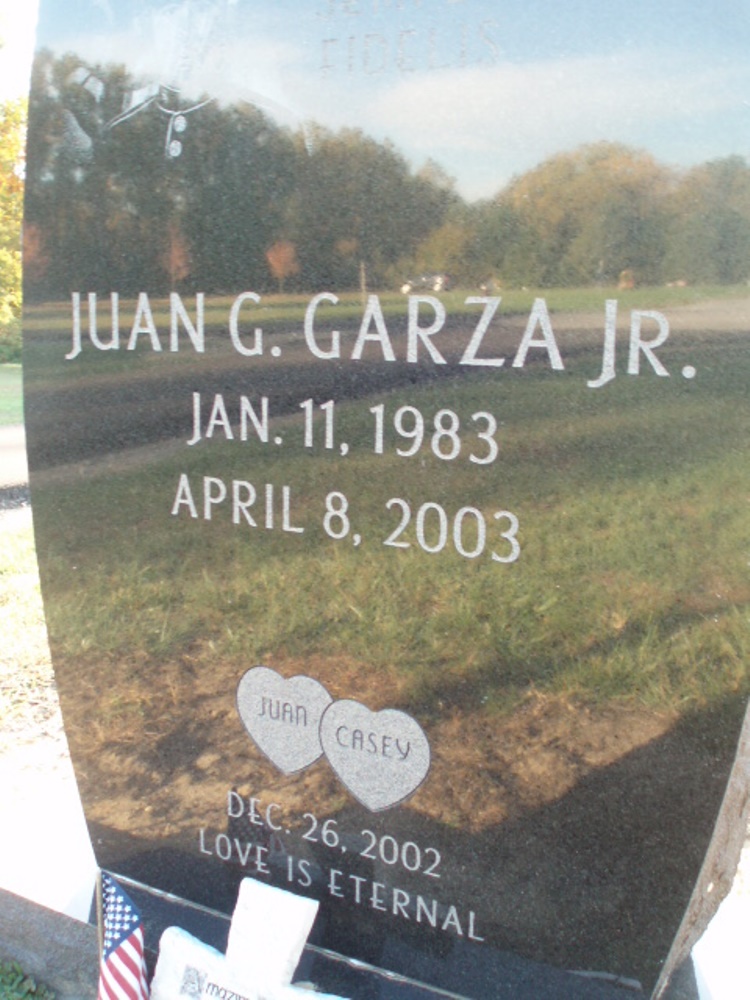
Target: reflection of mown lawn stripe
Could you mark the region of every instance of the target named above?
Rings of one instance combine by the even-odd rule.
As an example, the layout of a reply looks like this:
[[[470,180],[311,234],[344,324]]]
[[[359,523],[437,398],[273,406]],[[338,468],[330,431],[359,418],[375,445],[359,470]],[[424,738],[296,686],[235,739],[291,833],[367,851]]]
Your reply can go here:
[[[558,378],[529,371],[499,387],[494,379],[457,380],[382,396],[389,410],[406,401],[427,413],[447,405],[462,414],[491,409],[500,421],[500,457],[492,467],[475,468],[465,461],[441,462],[428,453],[408,460],[395,456],[391,436],[383,456],[372,455],[372,400],[338,405],[336,433],[352,444],[348,457],[303,451],[300,418],[284,418],[284,448],[212,441],[182,452],[157,470],[94,477],[88,485],[39,492],[38,504],[59,510],[67,537],[57,537],[47,559],[49,585],[59,592],[52,630],[71,652],[76,643],[135,661],[157,652],[176,656],[190,647],[203,665],[258,662],[273,656],[337,656],[366,669],[398,669],[410,690],[436,709],[464,698],[501,709],[530,686],[601,698],[631,696],[678,708],[747,688],[750,533],[750,483],[745,461],[748,418],[744,358],[735,350],[720,360],[706,356],[695,381],[620,378],[594,393],[575,369]],[[396,525],[384,502],[393,495],[418,503],[435,500],[451,511],[470,503],[489,515],[497,508],[515,510],[521,521],[522,557],[512,566],[410,550],[385,549],[380,543]],[[233,526],[226,512],[217,512],[212,523],[169,514],[180,471],[188,472],[198,490],[203,474],[294,487],[294,517],[309,528],[302,537]],[[331,540],[319,529],[325,494],[334,488],[350,496],[352,523],[366,535],[362,547]]]

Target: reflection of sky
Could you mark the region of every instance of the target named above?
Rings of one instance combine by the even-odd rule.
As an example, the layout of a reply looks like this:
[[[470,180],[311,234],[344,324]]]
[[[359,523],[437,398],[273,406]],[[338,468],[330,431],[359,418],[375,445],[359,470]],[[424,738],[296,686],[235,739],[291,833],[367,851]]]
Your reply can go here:
[[[379,138],[389,138],[418,166],[431,156],[457,178],[459,189],[469,197],[489,195],[514,175],[559,150],[602,138],[645,147],[666,162],[685,165],[748,150],[750,119],[750,6],[742,0],[727,2],[652,0],[584,0],[567,4],[552,0],[331,0],[186,0],[177,3],[150,0],[41,0],[40,43],[61,51],[78,51],[85,59],[126,63],[131,71],[175,83],[192,93],[205,89],[225,100],[256,99],[268,109],[288,108],[287,120],[313,119],[333,127],[356,125]]]

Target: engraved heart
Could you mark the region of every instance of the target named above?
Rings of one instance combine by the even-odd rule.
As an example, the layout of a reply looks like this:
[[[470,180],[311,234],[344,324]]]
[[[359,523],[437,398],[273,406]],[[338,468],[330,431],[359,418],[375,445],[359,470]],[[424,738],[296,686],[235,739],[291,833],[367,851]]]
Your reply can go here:
[[[307,767],[318,759],[323,753],[319,734],[321,717],[333,699],[321,683],[303,674],[287,679],[270,668],[259,666],[247,671],[240,681],[237,692],[237,708],[244,727],[263,754],[284,774],[292,774]]]
[[[424,781],[430,766],[430,747],[425,733],[414,719],[401,711],[390,709],[374,712],[362,704],[352,700],[342,700],[334,703],[325,710],[320,727],[320,740],[327,759],[341,781],[358,801],[372,812],[385,810],[407,799]]]

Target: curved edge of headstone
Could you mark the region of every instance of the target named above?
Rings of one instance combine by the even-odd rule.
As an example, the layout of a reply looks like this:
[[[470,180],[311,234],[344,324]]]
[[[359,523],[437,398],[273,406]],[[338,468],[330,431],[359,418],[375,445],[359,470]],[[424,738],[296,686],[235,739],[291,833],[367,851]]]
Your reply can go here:
[[[96,1000],[98,984],[98,940],[96,928],[54,911],[0,888],[0,958],[4,961],[17,961],[25,972],[54,991],[58,1000]]]
[[[686,911],[652,995],[652,1000],[668,1000],[667,988],[675,972],[688,958],[693,947],[702,936],[721,903],[730,891],[747,834],[750,815],[750,701],[746,709],[737,749],[722,803],[704,861]]]

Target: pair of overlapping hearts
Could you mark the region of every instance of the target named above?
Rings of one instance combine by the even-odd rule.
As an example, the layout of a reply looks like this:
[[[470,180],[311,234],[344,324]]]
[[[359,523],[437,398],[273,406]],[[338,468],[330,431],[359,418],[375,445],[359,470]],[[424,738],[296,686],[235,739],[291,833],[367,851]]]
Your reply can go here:
[[[430,747],[424,731],[412,717],[394,708],[375,711],[354,700],[335,701],[320,682],[303,675],[286,678],[263,665],[247,670],[240,682],[237,693],[237,708],[244,727],[261,752],[284,774],[292,774],[307,768],[324,754],[339,779],[359,802],[372,812],[388,809],[410,797],[423,782],[430,768]]]

